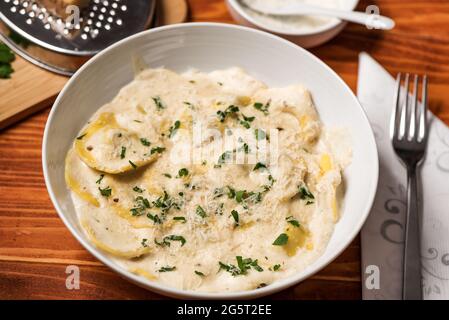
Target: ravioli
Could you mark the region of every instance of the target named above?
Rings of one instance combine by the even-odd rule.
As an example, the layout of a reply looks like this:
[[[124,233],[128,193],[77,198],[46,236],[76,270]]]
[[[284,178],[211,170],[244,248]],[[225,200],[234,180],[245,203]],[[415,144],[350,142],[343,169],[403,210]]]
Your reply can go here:
[[[163,68],[144,70],[109,103],[101,107],[75,138],[66,160],[66,182],[70,189],[80,223],[90,241],[128,271],[146,279],[181,289],[210,292],[223,292],[249,290],[270,284],[305,269],[323,253],[339,218],[339,204],[343,193],[340,187],[342,170],[350,163],[350,149],[343,133],[329,132],[321,123],[310,93],[302,85],[296,84],[282,88],[270,88],[239,68],[233,68],[205,73],[193,70],[180,74]]]
[[[89,166],[94,169],[108,173],[115,174],[134,170],[153,161],[160,155],[153,146],[153,149],[151,141],[159,142],[158,136],[155,130],[150,127],[146,127],[146,133],[145,138],[141,137],[139,133],[118,124],[114,113],[110,112],[105,112],[98,115],[97,119],[95,120],[85,128],[75,142],[75,149],[81,159]],[[135,122],[140,120],[130,120]]]

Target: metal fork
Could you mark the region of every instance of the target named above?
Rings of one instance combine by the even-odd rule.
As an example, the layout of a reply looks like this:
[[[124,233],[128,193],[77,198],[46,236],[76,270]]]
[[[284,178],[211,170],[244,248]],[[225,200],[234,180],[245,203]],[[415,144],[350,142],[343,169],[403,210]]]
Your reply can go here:
[[[413,94],[409,93],[410,79],[409,73],[405,75],[405,96],[402,100],[401,74],[397,75],[397,88],[395,109],[392,116],[391,135],[392,144],[395,152],[407,169],[408,186],[407,189],[407,206],[404,251],[403,270],[403,287],[402,298],[405,300],[422,300],[422,288],[420,250],[420,217],[418,213],[417,169],[425,154],[428,134],[427,113],[427,75],[423,76],[422,83],[422,100],[421,105],[418,101],[418,84],[419,76],[415,74],[413,84]]]

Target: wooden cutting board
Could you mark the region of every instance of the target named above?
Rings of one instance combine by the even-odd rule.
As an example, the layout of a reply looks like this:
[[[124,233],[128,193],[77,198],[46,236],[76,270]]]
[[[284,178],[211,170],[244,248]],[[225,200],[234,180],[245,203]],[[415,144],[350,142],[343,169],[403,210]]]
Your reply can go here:
[[[16,55],[16,59],[13,63],[13,67],[15,71],[12,75],[11,79],[0,79],[0,130],[20,120],[29,115],[50,105],[68,80],[68,78],[50,72],[33,65]],[[159,0],[158,6],[157,25],[164,25],[184,22],[187,18],[188,8],[186,0]]]

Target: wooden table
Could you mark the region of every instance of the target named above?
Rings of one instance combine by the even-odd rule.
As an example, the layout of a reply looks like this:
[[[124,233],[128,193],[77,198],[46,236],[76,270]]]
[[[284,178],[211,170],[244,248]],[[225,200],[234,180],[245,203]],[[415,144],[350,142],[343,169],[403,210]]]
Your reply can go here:
[[[0,132],[0,299],[157,299],[162,297],[128,283],[95,259],[76,241],[60,220],[49,199],[44,182],[41,165],[41,145],[43,132],[49,108],[7,129]],[[355,91],[357,72],[357,59],[359,51],[367,51],[393,73],[401,71],[427,73],[430,78],[430,95],[431,109],[449,125],[449,2],[445,0],[379,0],[375,1],[362,1],[358,9],[363,10],[369,4],[377,4],[381,9],[381,13],[393,17],[398,25],[392,32],[369,31],[362,26],[350,25],[332,42],[311,51],[331,66]],[[298,285],[273,296],[274,299],[361,299],[360,240],[356,239],[341,256],[321,272]],[[212,21],[233,23],[222,0],[190,0],[191,21]],[[68,291],[65,286],[66,265],[78,265],[81,270],[81,290]]]

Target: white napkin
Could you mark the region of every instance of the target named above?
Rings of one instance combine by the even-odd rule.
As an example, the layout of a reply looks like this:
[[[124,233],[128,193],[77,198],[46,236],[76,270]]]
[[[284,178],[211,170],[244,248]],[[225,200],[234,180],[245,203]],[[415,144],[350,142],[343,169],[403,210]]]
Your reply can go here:
[[[380,168],[379,183],[375,202],[369,217],[362,230],[362,277],[363,299],[401,299],[402,282],[403,231],[404,227],[406,188],[406,172],[393,151],[389,136],[389,124],[394,101],[395,89],[395,80],[374,60],[367,53],[360,53],[359,60],[358,97],[368,116],[375,134],[379,155]],[[449,128],[435,116],[430,115],[430,127],[427,156],[421,170],[421,180],[423,192],[422,254],[423,294],[425,299],[449,299]],[[372,276],[376,274],[377,268],[371,266],[378,266],[380,280],[378,289]]]

